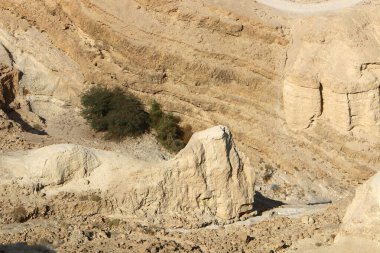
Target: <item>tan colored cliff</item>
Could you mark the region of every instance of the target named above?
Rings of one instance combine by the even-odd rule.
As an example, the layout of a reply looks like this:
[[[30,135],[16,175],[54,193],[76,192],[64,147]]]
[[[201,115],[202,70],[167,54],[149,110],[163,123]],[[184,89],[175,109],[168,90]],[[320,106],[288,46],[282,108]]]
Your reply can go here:
[[[285,75],[284,98],[284,106],[287,122],[291,127],[301,129],[307,128],[314,124],[326,123],[340,132],[345,133],[349,131],[366,133],[373,138],[378,138],[380,134],[380,99],[379,95],[380,77],[380,54],[378,50],[379,44],[377,39],[380,35],[378,25],[380,21],[376,15],[369,11],[351,11],[330,18],[322,17],[316,17],[307,19],[296,24],[294,30],[298,32],[294,37],[289,53],[288,69]]]
[[[255,165],[262,169],[258,172],[264,194],[272,195],[271,184],[281,185],[283,189],[277,197],[287,201],[302,199],[306,202],[316,202],[328,199],[338,200],[352,190],[352,186],[369,178],[379,166],[379,121],[378,72],[378,5],[360,5],[333,13],[320,13],[314,16],[292,16],[264,8],[254,2],[244,1],[245,9],[234,1],[123,1],[80,0],[70,1],[47,0],[43,1],[1,1],[0,41],[14,58],[16,68],[24,74],[20,82],[21,89],[30,92],[25,98],[33,110],[42,102],[47,109],[52,98],[79,106],[79,94],[90,85],[123,86],[136,94],[148,104],[153,98],[164,104],[164,109],[178,115],[197,130],[219,124],[227,125],[235,134],[236,141]],[[261,181],[265,172],[265,164],[275,168],[274,177],[267,183]],[[46,115],[36,109],[38,115]]]

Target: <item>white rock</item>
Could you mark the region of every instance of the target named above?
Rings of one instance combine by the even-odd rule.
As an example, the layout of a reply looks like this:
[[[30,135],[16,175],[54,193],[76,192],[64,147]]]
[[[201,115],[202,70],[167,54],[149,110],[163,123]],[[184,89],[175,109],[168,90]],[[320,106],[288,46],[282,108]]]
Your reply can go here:
[[[188,144],[174,159],[160,163],[148,163],[119,153],[90,149],[76,145],[65,144],[49,146],[31,151],[10,153],[0,156],[0,178],[11,180],[17,177],[28,175],[19,184],[34,185],[38,183],[48,187],[47,194],[53,194],[63,191],[101,190],[105,198],[112,204],[113,208],[122,214],[143,217],[154,217],[158,214],[169,216],[175,216],[179,215],[199,217],[206,215],[228,220],[237,218],[242,214],[252,210],[255,177],[253,169],[246,158],[238,152],[229,130],[223,126],[217,126],[204,131],[195,133]]]

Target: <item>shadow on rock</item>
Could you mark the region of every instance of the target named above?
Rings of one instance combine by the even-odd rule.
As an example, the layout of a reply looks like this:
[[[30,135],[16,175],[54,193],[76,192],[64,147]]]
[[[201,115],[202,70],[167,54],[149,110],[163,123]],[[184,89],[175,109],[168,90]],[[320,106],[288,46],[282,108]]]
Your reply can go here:
[[[22,243],[15,243],[17,244],[12,244],[0,245],[0,253],[53,253],[57,252],[45,246],[41,245],[36,245],[30,246],[26,244]]]
[[[270,199],[264,196],[259,192],[256,192],[254,198],[253,211],[256,211],[258,215],[260,215],[264,212],[278,207],[284,205],[284,203],[280,201]]]
[[[21,115],[17,112],[13,110],[10,110],[7,114],[10,119],[20,124],[23,130],[30,133],[38,135],[47,135],[47,133],[43,130],[37,128],[39,127],[35,126],[32,126],[23,119]]]

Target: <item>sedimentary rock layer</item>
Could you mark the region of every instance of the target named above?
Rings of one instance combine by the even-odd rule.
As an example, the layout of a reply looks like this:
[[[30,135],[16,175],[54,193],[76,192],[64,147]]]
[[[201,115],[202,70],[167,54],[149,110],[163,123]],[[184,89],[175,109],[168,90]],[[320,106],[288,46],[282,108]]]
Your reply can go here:
[[[254,171],[249,162],[236,148],[230,132],[225,126],[218,126],[213,128],[194,134],[189,143],[175,158],[169,161],[156,164],[144,162],[118,153],[89,149],[81,146],[65,144],[50,146],[26,152],[15,152],[0,156],[0,172],[3,183],[12,182],[17,178],[17,183],[51,194],[56,194],[62,191],[74,191],[99,190],[109,204],[113,213],[142,218],[159,216],[168,217],[178,216],[185,220],[190,217],[199,221],[204,216],[213,217],[223,220],[230,220],[252,211],[255,176]]]
[[[79,94],[91,85],[123,86],[142,98],[147,105],[153,98],[164,104],[164,109],[182,117],[184,123],[189,123],[197,130],[218,124],[228,125],[235,134],[236,140],[252,162],[259,166],[259,160],[275,169],[274,177],[261,188],[267,194],[274,194],[270,189],[271,184],[281,185],[283,190],[278,198],[288,201],[301,198],[305,201],[320,199],[338,199],[359,182],[368,179],[379,166],[379,102],[378,43],[379,33],[378,6],[359,6],[336,13],[323,13],[311,17],[282,15],[261,8],[252,0],[244,9],[235,1],[111,1],[91,0],[59,1],[1,1],[0,22],[1,26],[0,39],[14,59],[16,68],[23,72],[20,87],[29,91],[28,98],[32,109],[35,95],[51,96],[79,106]]]

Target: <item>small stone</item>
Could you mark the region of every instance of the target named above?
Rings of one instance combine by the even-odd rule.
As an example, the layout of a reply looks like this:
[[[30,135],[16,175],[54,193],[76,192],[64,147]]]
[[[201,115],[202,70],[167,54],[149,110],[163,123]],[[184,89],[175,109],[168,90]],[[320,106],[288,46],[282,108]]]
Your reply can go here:
[[[106,232],[102,231],[99,233],[99,236],[102,238],[109,238]]]
[[[247,237],[247,233],[246,232],[243,232],[239,233],[239,239],[244,242],[246,241]]]
[[[304,216],[305,217],[302,217],[301,221],[303,222],[301,223],[308,224],[309,224],[309,217],[308,216]]]

